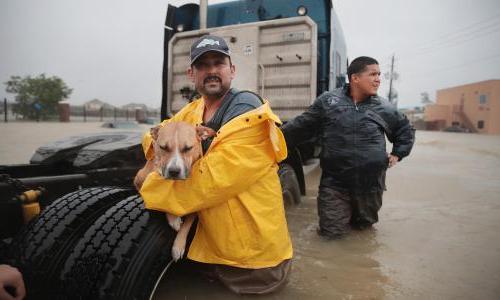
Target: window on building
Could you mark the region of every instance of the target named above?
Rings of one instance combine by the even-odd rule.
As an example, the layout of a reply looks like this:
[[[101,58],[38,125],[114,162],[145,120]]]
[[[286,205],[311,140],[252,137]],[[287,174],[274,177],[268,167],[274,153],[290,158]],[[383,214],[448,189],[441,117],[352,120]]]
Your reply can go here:
[[[487,95],[481,94],[479,97],[479,104],[486,104],[487,102]]]
[[[485,121],[482,120],[478,121],[477,126],[478,129],[483,129],[484,127],[484,122]]]

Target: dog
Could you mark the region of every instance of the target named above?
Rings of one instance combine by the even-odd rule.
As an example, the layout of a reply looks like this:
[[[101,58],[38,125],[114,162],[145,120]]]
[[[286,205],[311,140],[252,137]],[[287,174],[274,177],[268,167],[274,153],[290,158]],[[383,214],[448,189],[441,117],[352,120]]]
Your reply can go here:
[[[215,131],[208,127],[202,126],[194,126],[185,122],[170,122],[163,126],[161,125],[151,128],[150,132],[153,141],[154,159],[148,160],[143,168],[138,171],[134,179],[134,184],[138,192],[149,173],[156,171],[165,179],[178,180],[188,179],[193,163],[202,156],[202,150],[201,141],[216,135]],[[196,216],[193,213],[185,217],[184,221],[179,217],[166,213],[166,217],[169,224],[177,233],[172,248],[172,258],[176,261],[183,257],[185,250],[187,236]]]

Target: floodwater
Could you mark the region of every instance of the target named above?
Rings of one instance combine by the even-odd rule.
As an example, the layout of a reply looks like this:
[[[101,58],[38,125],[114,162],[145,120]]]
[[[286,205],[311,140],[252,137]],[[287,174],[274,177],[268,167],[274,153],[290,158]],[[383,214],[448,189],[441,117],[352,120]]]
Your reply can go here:
[[[343,240],[325,241],[316,235],[317,217],[315,200],[320,171],[317,167],[307,175],[307,193],[299,206],[288,210],[287,217],[294,247],[294,260],[293,271],[288,286],[280,292],[267,296],[255,297],[261,299],[499,299],[500,291],[500,136],[418,131],[416,144],[412,155],[387,172],[388,189],[384,196],[384,202],[380,215],[380,222],[368,231],[354,232]],[[0,164],[27,162],[36,147],[53,139],[85,132],[103,131],[96,123],[40,124],[13,123],[5,124],[0,123]],[[155,299],[230,299],[253,298],[233,295],[216,282],[211,282],[192,276],[173,276],[168,272],[155,294]]]
[[[316,235],[317,222],[316,199],[320,170],[317,168],[307,175],[307,196],[303,197],[303,204],[286,212],[294,247],[294,264],[290,282],[284,290],[278,293],[258,298],[267,299],[500,299],[500,136],[493,136],[419,131],[413,154],[388,171],[387,178],[388,189],[385,195],[379,223],[371,230],[361,232],[356,231],[343,240],[325,241]],[[240,299],[215,282],[211,283],[194,278],[167,278],[159,288],[156,299],[205,299],[209,295],[215,299]]]

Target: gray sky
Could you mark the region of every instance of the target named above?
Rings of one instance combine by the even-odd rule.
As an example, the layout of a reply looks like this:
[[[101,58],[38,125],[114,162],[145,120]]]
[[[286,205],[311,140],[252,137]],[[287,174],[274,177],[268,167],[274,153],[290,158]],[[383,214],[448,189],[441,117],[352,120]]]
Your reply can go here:
[[[66,0],[0,0],[0,82],[6,82],[11,75],[36,75],[44,73],[61,77],[73,91],[69,103],[78,104],[97,98],[115,105],[121,105],[132,102],[140,102],[152,107],[160,107],[163,33],[163,26],[168,1],[100,0],[70,1]],[[500,79],[500,0],[413,0],[334,0],[334,5],[343,27],[350,59],[364,54],[378,59],[383,73],[389,70],[390,56],[396,54],[395,70],[401,75],[395,86],[399,94],[400,107],[420,105],[420,93],[427,91],[433,100],[437,89],[489,79]],[[6,93],[3,84],[0,90],[0,97],[13,100],[13,95]],[[385,79],[379,92],[385,96],[389,87]],[[192,1],[169,1],[175,5]]]

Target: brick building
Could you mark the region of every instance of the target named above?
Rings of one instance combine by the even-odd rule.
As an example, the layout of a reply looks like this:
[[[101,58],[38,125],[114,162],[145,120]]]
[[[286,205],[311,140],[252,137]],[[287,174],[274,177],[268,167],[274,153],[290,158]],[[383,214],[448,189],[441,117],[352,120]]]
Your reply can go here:
[[[500,134],[500,80],[489,80],[438,90],[436,96],[436,104],[426,105],[425,114],[425,121],[429,124],[435,124],[434,128],[439,130],[449,127],[461,127],[473,132],[492,134]]]

